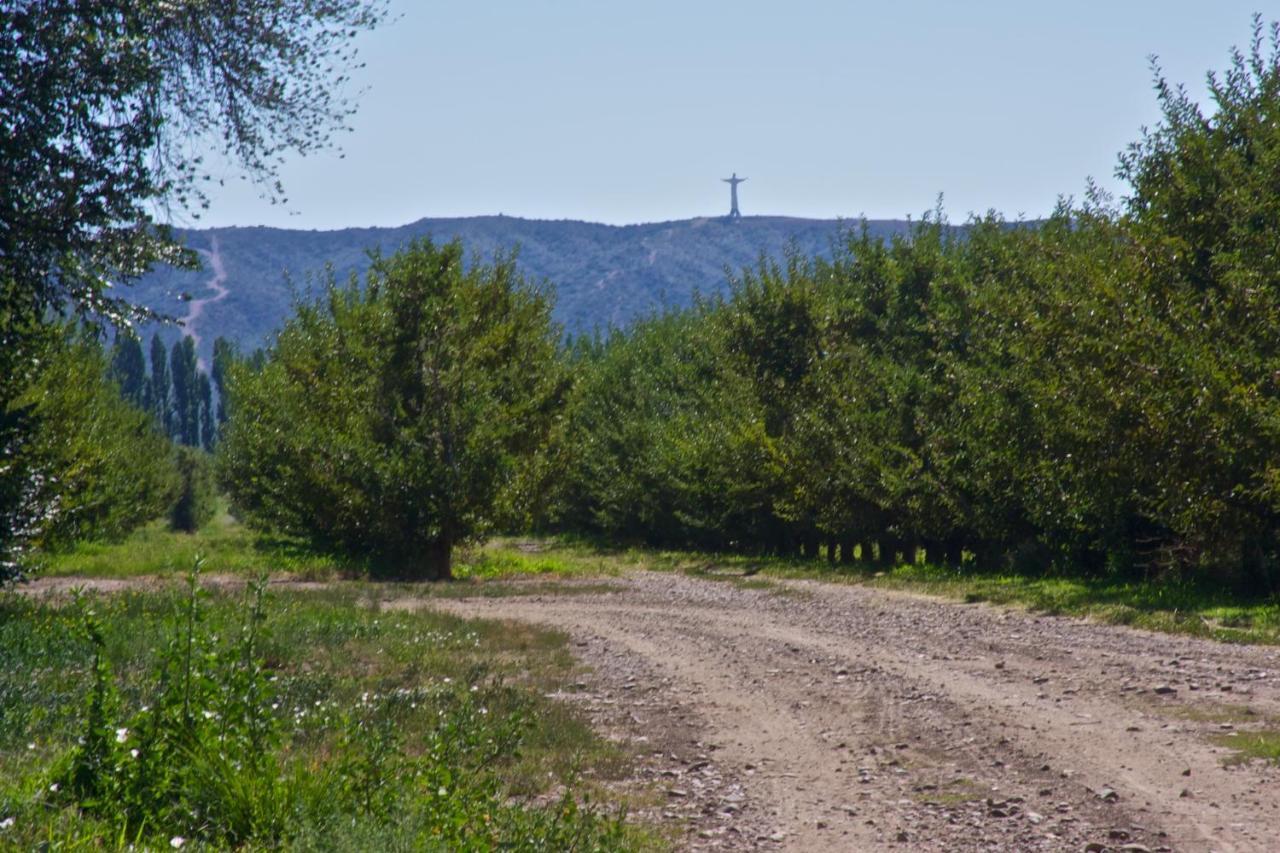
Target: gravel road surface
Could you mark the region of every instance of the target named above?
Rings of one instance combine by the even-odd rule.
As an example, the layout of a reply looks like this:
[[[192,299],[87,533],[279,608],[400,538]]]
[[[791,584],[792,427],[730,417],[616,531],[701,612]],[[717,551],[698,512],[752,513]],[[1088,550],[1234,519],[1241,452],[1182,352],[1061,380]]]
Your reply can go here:
[[[567,594],[445,600],[400,599],[393,606],[438,607],[460,615],[525,621],[564,630],[593,674],[567,692],[615,737],[631,741],[644,756],[642,771],[665,799],[651,815],[679,827],[688,849],[873,850],[1280,851],[1280,768],[1258,759],[1232,763],[1232,740],[1280,723],[1280,649],[1238,646],[850,585],[792,581],[707,580],[677,574],[640,572]]]

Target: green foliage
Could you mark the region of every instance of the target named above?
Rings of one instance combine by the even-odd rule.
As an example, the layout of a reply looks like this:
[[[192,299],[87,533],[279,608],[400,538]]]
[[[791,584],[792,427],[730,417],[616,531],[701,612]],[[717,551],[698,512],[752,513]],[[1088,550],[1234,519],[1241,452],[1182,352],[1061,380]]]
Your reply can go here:
[[[32,380],[51,331],[45,323],[68,315],[123,326],[157,314],[109,290],[136,279],[158,262],[189,270],[196,262],[151,215],[156,208],[198,209],[206,202],[199,185],[206,175],[192,140],[222,139],[226,153],[264,185],[274,180],[281,150],[311,151],[326,146],[331,131],[343,127],[351,111],[337,85],[352,57],[350,38],[380,21],[380,0],[339,0],[318,4],[301,0],[258,0],[237,5],[140,2],[83,3],[78,0],[14,0],[0,9],[0,113],[6,117],[0,150],[0,583],[17,574],[19,561],[55,516],[84,495],[61,492],[62,483],[83,483],[83,471],[51,468],[58,454],[34,462],[31,453],[57,444],[61,436],[39,434],[64,425],[45,421],[31,412]],[[125,394],[137,403],[137,353],[130,348],[117,365]],[[150,401],[168,434],[168,406],[154,399]],[[75,507],[81,519],[91,515],[83,505]]]
[[[117,335],[111,358],[111,370],[112,376],[120,387],[120,391],[125,400],[138,409],[146,409],[146,362],[139,339],[135,335],[122,333]]]
[[[68,326],[59,337],[48,342],[40,369],[13,405],[41,425],[22,448],[19,463],[36,473],[38,486],[31,498],[32,505],[52,507],[45,518],[39,522],[36,542],[46,547],[64,546],[79,539],[120,538],[138,525],[162,513],[172,499],[175,487],[175,473],[167,440],[154,429],[149,416],[122,400],[116,387],[108,378],[108,364],[99,343]]]
[[[299,0],[262,0],[234,7],[136,2],[86,4],[70,0],[20,0],[6,5],[0,35],[0,102],[10,130],[0,143],[0,275],[36,298],[36,314],[71,303],[78,310],[124,318],[131,306],[107,293],[107,282],[134,279],[159,259],[189,264],[195,257],[178,249],[152,222],[149,205],[157,201],[198,208],[203,203],[201,158],[190,155],[192,138],[221,138],[226,152],[264,183],[274,178],[279,150],[311,151],[326,146],[330,131],[343,126],[351,110],[333,85],[352,58],[349,36],[378,22],[382,8],[377,3],[347,0],[319,5]]]
[[[992,214],[951,228],[938,210],[887,242],[864,229],[847,234],[828,259],[791,256],[784,266],[764,262],[743,274],[726,299],[642,323],[573,358],[579,377],[559,451],[548,454],[561,486],[546,523],[564,529],[672,545],[915,564],[922,548],[931,562],[1034,573],[1064,568],[1097,576],[1199,578],[1260,593],[1280,589],[1280,353],[1280,268],[1274,241],[1280,226],[1280,28],[1256,21],[1250,50],[1233,54],[1229,70],[1209,79],[1215,110],[1207,116],[1184,91],[1156,80],[1164,121],[1122,156],[1119,172],[1134,188],[1120,209],[1092,187],[1080,207],[1065,202],[1043,223],[1009,223]]]
[[[169,511],[169,525],[172,530],[193,533],[209,522],[213,517],[216,507],[217,488],[212,460],[205,452],[195,448],[181,446],[174,449],[177,455],[177,467],[180,484],[176,501]]]
[[[199,396],[197,376],[197,364],[193,338],[184,335],[181,340],[174,343],[171,349],[169,361],[173,390],[173,400],[174,436],[177,441],[189,447],[199,447]]]
[[[577,719],[568,720],[535,690],[512,687],[480,661],[515,656],[524,672],[544,679],[562,657],[553,653],[564,640],[431,614],[380,614],[350,595],[290,596],[282,602],[269,601],[261,584],[251,585],[242,602],[201,591],[194,573],[184,594],[150,593],[64,604],[9,598],[0,601],[0,820],[6,820],[5,844],[166,848],[175,837],[195,846],[307,849],[623,849],[626,845],[622,823],[586,805],[571,777],[559,771],[539,743],[603,758],[604,748]],[[544,719],[553,720],[578,740],[550,731]]]
[[[453,546],[484,533],[494,518],[497,496],[514,477],[519,459],[538,447],[551,425],[562,389],[548,296],[521,281],[511,259],[466,267],[460,243],[439,247],[421,240],[397,255],[376,261],[364,289],[331,285],[326,300],[300,305],[260,371],[241,364],[232,370],[229,397],[234,413],[219,449],[224,480],[236,506],[251,518],[340,553],[368,555],[386,572],[413,578],[448,577]]]

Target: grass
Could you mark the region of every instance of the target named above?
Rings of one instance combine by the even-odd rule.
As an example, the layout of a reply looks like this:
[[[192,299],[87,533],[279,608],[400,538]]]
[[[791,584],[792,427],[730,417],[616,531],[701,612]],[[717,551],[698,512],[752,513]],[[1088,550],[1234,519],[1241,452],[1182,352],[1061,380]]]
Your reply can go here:
[[[212,520],[197,532],[189,534],[170,530],[166,520],[158,519],[140,528],[119,542],[84,542],[48,556],[37,573],[42,576],[79,576],[105,578],[180,575],[190,568],[194,555],[201,554],[220,572],[254,576],[261,572],[287,573],[307,579],[324,580],[361,571],[362,566],[310,550],[302,543],[284,538],[261,535],[249,529],[229,514],[224,501]]]
[[[1263,731],[1239,732],[1213,737],[1214,742],[1233,751],[1233,755],[1224,762],[1229,765],[1239,764],[1255,759],[1259,759],[1280,765],[1280,729],[1268,729]]]
[[[580,676],[562,634],[521,625],[458,618],[438,613],[383,610],[379,589],[355,584],[320,591],[268,590],[261,654],[269,695],[245,717],[266,716],[282,737],[265,789],[292,805],[270,817],[273,835],[246,839],[248,844],[304,849],[455,849],[461,837],[482,848],[496,842],[557,849],[572,842],[584,849],[647,848],[658,844],[643,828],[621,826],[608,816],[621,804],[611,789],[630,772],[631,756],[595,734],[576,708],[551,699]],[[166,648],[181,625],[182,592],[149,590],[76,600],[32,601],[15,594],[0,596],[0,849],[119,847],[125,838],[151,850],[192,829],[122,823],[126,807],[95,807],[92,800],[71,800],[62,772],[84,748],[85,718],[94,687],[93,644],[83,628],[87,608],[102,631],[101,654],[110,665],[118,709],[106,724],[108,732],[142,731],[145,706],[162,706]],[[236,643],[246,627],[243,593],[204,591],[198,622],[199,670],[209,682],[205,696],[227,720],[245,688]],[[232,800],[238,787],[255,792],[245,773],[227,769],[228,791],[214,792]],[[219,648],[231,651],[232,677],[217,681]],[[125,734],[114,760],[126,762],[134,734]],[[518,730],[518,748],[493,748]],[[584,797],[604,803],[603,810],[578,808]],[[220,846],[228,841],[210,834],[202,843]],[[441,739],[455,718],[459,734]],[[214,796],[184,789],[183,797]]]
[[[1256,723],[1264,719],[1257,711],[1245,705],[1217,702],[1200,702],[1190,705],[1161,702],[1160,706],[1163,714],[1194,722],[1242,724]]]

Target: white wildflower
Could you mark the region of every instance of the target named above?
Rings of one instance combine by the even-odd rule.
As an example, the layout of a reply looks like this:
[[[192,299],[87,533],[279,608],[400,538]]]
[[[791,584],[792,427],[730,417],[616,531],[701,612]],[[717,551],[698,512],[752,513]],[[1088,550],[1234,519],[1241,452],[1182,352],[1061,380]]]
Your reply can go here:
[[[54,783],[49,786],[48,790],[54,793],[58,792],[60,787],[58,783]]]
[[[139,750],[135,748],[130,750],[131,757],[136,759],[139,755]]]
[[[129,731],[128,728],[118,728],[116,731],[116,739],[117,743],[123,743],[127,740]]]
[[[1,821],[0,822],[0,830],[6,830],[12,827],[15,823],[15,818],[9,817]]]
[[[171,838],[169,843],[171,848],[178,849],[184,846],[186,840],[181,836],[175,836]]]

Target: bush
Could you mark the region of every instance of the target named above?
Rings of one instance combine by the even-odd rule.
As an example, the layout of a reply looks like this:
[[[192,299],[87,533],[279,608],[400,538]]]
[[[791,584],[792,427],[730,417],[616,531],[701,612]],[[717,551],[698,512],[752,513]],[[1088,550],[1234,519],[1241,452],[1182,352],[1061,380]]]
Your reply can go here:
[[[195,448],[180,446],[176,448],[177,469],[180,485],[178,497],[169,514],[170,528],[177,531],[193,533],[211,520],[216,509],[216,485],[211,458],[204,452]]]

